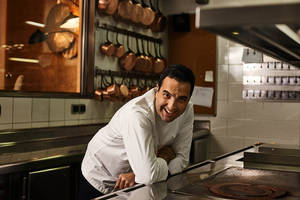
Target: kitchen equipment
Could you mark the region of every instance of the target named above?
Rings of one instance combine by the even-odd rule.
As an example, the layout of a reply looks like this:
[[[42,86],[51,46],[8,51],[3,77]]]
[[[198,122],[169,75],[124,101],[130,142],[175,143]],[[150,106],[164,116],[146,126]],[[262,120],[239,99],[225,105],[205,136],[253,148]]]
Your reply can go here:
[[[153,22],[150,26],[152,31],[155,32],[162,32],[165,28],[167,24],[167,19],[162,13],[159,8],[159,7],[158,3],[159,4],[158,0],[156,0],[156,13],[155,18]]]
[[[128,51],[120,58],[119,59],[119,63],[120,67],[126,70],[126,71],[130,71],[134,68],[136,60],[136,56],[134,52],[130,49],[129,44],[130,44],[129,39],[129,35],[127,35],[127,45]]]
[[[117,0],[98,0],[98,4],[97,6],[99,14],[113,15],[116,11],[117,10],[119,1]]]
[[[276,0],[262,1],[255,1],[245,0],[238,3],[234,0],[228,0],[226,3],[210,4],[203,6],[199,6],[196,10],[196,27],[209,31],[264,53],[274,58],[291,64],[300,68],[300,55],[299,30],[300,24],[299,20],[300,16],[300,2],[295,0],[281,1]]]
[[[130,13],[131,17],[131,20],[132,22],[137,24],[141,23],[142,18],[143,20],[144,14],[144,10],[141,4],[136,0],[132,0],[133,4],[132,12]]]
[[[124,46],[120,43],[118,39],[118,33],[119,35],[118,31],[116,35],[116,40],[117,44],[115,46],[115,50],[113,55],[118,58],[119,58],[123,56],[125,52],[125,50]]]
[[[244,155],[244,167],[247,168],[267,169],[278,170],[282,170],[289,171],[300,172],[300,148],[299,146],[287,145],[280,145],[264,144],[259,147],[257,151],[251,152],[245,152]]]
[[[145,68],[147,68],[147,61],[145,55],[140,51],[140,47],[138,38],[136,38],[136,50],[137,48],[136,60],[134,68],[135,70],[140,72],[144,72]]]
[[[277,198],[284,199],[290,199],[292,200],[300,198],[300,189],[296,186],[300,186],[300,173],[294,173],[279,171],[248,169],[237,167],[229,167],[203,180],[196,181],[176,191],[193,194],[193,197],[201,199],[218,199],[223,198],[227,199],[254,200],[269,200]]]
[[[105,55],[107,56],[111,56],[113,55],[115,51],[115,47],[113,43],[111,42],[110,42],[109,38],[108,34],[109,36],[109,31],[107,28],[106,35],[106,41],[103,45],[102,43],[100,47],[100,52]]]
[[[165,68],[166,67],[166,63],[165,59],[161,56],[160,48],[161,46],[159,43],[159,47],[157,51],[157,49],[154,45],[155,53],[156,56],[153,64],[153,72],[157,74],[161,73]]]
[[[133,6],[134,6],[131,0],[121,0],[123,1],[119,1],[121,2],[119,3],[117,12],[118,16],[127,21],[129,21],[131,18],[131,12],[132,14]]]
[[[148,26],[153,23],[153,22],[155,18],[155,13],[152,9],[152,8],[147,5],[146,4],[144,1],[145,0],[141,0],[143,9],[143,19],[141,19],[141,24],[145,25],[143,26]]]

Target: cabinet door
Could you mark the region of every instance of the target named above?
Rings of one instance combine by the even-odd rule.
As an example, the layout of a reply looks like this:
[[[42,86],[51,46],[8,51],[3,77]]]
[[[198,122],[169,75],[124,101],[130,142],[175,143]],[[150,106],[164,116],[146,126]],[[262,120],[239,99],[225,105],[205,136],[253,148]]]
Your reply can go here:
[[[34,200],[42,200],[40,199],[47,200],[67,200],[72,199],[72,185],[71,166],[63,166],[65,167],[54,168],[37,171],[29,172],[28,177],[28,192],[27,199]]]

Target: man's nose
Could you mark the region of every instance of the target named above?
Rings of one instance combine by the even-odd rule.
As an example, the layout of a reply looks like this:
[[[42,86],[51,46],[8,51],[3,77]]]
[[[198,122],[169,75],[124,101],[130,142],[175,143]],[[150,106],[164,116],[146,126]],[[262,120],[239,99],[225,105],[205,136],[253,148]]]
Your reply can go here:
[[[170,98],[168,102],[167,109],[168,107],[168,110],[172,111],[176,110],[177,106],[176,105],[176,99],[174,98]]]

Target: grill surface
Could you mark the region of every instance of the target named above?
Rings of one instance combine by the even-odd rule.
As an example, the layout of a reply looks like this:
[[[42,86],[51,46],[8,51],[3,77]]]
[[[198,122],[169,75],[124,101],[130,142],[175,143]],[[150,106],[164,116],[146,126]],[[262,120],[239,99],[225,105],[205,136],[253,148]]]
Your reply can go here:
[[[182,192],[191,193],[200,199],[229,199],[252,200],[263,200],[276,199],[300,200],[300,173],[292,172],[275,171],[269,170],[246,169],[238,167],[230,167],[203,180],[196,181],[178,190]]]

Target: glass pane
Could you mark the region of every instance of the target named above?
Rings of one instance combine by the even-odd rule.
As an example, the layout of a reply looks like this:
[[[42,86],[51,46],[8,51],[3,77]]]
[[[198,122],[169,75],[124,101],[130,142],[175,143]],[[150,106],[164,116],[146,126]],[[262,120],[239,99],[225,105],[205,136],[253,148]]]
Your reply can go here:
[[[80,0],[44,0],[0,0],[0,90],[11,91],[57,92],[65,92],[76,93],[80,92],[80,43],[81,39],[80,30]]]

